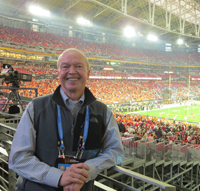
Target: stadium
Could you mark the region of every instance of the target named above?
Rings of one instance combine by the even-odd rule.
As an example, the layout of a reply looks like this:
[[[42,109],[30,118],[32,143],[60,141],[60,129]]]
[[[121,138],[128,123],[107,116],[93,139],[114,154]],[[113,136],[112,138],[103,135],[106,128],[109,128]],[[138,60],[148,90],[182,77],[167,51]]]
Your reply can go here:
[[[146,190],[187,191],[200,191],[200,36],[200,1],[196,0],[96,0],[39,0],[32,0],[28,1],[22,0],[0,0],[0,62],[1,66],[0,83],[1,91],[4,97],[0,99],[0,125],[1,129],[0,158],[0,190],[15,191],[18,175],[7,166],[13,138],[23,113],[29,103],[36,98],[51,94],[59,84],[57,60],[60,54],[67,49],[75,48],[81,51],[87,58],[91,72],[86,85],[96,98],[110,108],[118,124],[125,156],[118,159],[119,165],[102,171],[95,180],[94,190],[119,191],[137,190],[142,191]],[[157,131],[160,130],[162,135],[158,136]]]

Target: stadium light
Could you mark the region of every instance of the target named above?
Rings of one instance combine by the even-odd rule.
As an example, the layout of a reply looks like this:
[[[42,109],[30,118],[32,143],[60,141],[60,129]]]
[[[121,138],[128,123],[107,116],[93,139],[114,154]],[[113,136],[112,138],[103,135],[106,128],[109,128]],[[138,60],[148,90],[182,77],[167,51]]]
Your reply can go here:
[[[178,39],[177,43],[180,45],[183,44],[183,40],[182,39]]]
[[[78,18],[77,21],[77,23],[82,24],[80,25],[92,26],[92,23],[88,20],[81,17],[82,18]]]
[[[131,27],[129,26],[125,28],[124,31],[124,35],[129,38],[134,37],[136,35],[135,30]]]
[[[41,16],[50,17],[50,11],[40,8],[42,7],[34,6],[30,6],[29,8],[29,12],[35,15]]]
[[[147,39],[148,37],[148,40],[153,41],[157,41],[158,40],[157,36],[153,35],[148,35]]]

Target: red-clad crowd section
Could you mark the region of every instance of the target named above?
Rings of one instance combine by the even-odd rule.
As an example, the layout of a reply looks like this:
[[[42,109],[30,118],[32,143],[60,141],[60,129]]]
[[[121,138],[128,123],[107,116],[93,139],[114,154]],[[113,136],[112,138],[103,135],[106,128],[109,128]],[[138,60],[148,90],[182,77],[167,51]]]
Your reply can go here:
[[[174,142],[193,144],[197,145],[195,146],[200,146],[200,133],[199,129],[198,124],[194,123],[180,122],[176,121],[171,121],[167,119],[161,119],[154,117],[149,117],[141,115],[131,114],[126,114],[114,113],[114,115],[117,121],[119,126],[119,130],[126,136],[130,136],[137,137],[137,139],[147,141],[159,140],[164,140]],[[161,134],[157,134],[158,130],[162,133]]]

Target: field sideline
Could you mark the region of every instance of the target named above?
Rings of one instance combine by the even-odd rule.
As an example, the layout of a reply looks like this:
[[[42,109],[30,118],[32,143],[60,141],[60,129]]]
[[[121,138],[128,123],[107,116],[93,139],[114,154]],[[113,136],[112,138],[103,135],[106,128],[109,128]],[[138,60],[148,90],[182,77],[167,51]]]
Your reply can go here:
[[[134,112],[130,112],[136,114],[152,116],[156,117],[160,117],[169,119],[173,119],[182,121],[195,122],[200,122],[200,105],[185,105],[187,106],[183,106],[170,108],[150,110]]]

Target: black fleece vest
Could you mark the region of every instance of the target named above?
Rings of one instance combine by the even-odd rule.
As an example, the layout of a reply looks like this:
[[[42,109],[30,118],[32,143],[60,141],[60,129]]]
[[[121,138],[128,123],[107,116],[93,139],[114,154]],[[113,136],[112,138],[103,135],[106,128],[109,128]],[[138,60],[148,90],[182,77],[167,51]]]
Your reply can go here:
[[[39,160],[51,166],[55,166],[56,160],[58,156],[58,150],[57,146],[59,140],[57,122],[57,104],[59,104],[61,109],[61,113],[63,130],[63,137],[65,148],[65,155],[75,155],[77,150],[78,142],[81,133],[84,126],[85,116],[85,109],[86,105],[89,105],[90,115],[89,120],[89,124],[88,137],[86,143],[84,152],[82,158],[87,160],[96,157],[102,148],[102,140],[106,130],[106,117],[107,109],[106,105],[98,101],[96,101],[90,91],[86,87],[85,94],[85,101],[78,113],[75,124],[73,126],[73,121],[71,113],[65,105],[62,100],[60,93],[59,86],[53,94],[37,98],[33,100],[34,108],[34,124],[37,134],[36,147],[36,151],[35,155],[39,158]],[[37,191],[50,190],[54,191],[63,189],[58,189],[36,183],[30,181],[31,186]],[[84,185],[81,191],[92,191],[93,181],[91,181]],[[30,187],[24,190],[30,191]]]

